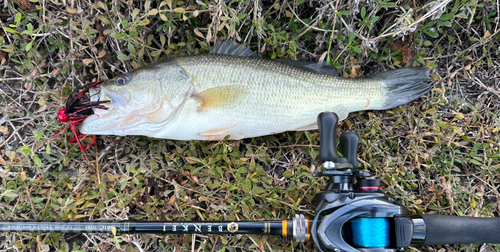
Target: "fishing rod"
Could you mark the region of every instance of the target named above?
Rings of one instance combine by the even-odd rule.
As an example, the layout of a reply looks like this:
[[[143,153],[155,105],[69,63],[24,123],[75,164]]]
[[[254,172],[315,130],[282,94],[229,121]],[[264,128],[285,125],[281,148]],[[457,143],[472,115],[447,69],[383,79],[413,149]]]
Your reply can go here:
[[[380,190],[380,181],[366,172],[360,171],[357,162],[357,150],[359,142],[359,134],[352,132],[343,132],[339,138],[342,148],[343,158],[339,157],[336,146],[338,115],[326,111],[318,116],[318,125],[320,132],[320,151],[318,157],[322,162],[322,172],[313,173],[314,177],[328,177],[327,187],[315,196],[312,201],[315,216],[310,218],[300,214],[289,220],[261,221],[188,222],[136,221],[8,221],[0,222],[0,232],[50,232],[126,234],[137,233],[178,234],[253,234],[280,235],[296,242],[314,241],[316,251],[335,251],[392,252],[407,248],[410,244],[431,245],[485,243],[500,243],[500,218],[483,218],[437,215],[408,215],[406,208],[393,200]]]

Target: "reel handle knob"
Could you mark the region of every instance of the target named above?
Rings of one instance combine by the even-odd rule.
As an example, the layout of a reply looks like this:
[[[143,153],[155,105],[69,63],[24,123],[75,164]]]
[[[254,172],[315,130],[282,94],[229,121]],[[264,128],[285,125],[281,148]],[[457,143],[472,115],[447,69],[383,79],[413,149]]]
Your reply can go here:
[[[345,132],[341,134],[340,139],[340,143],[342,147],[342,152],[344,157],[347,158],[348,162],[353,165],[353,170],[358,170],[357,155],[357,150],[360,139],[358,133],[354,132]]]
[[[320,149],[318,157],[321,161],[328,162],[326,161],[337,162],[339,158],[336,146],[338,121],[339,121],[338,117],[335,113],[329,112],[324,112],[319,114],[317,118],[317,122],[320,134]]]

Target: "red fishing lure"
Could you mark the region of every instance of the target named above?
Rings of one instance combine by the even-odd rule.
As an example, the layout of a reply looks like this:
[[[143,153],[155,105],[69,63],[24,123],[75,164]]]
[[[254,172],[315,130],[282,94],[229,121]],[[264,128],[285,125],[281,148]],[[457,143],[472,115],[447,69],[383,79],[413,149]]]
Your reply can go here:
[[[58,120],[64,123],[70,122],[65,128],[55,135],[56,136],[60,134],[70,126],[76,138],[71,139],[69,143],[77,142],[79,146],[82,151],[88,150],[95,142],[95,136],[92,136],[93,140],[89,146],[85,147],[81,144],[80,139],[87,135],[79,135],[77,132],[77,125],[81,122],[87,117],[93,113],[93,108],[102,109],[107,110],[108,108],[100,104],[102,104],[110,101],[90,101],[90,96],[86,94],[90,88],[98,86],[103,80],[87,85],[78,88],[71,93],[67,100],[65,104],[65,108],[58,111],[57,114]]]

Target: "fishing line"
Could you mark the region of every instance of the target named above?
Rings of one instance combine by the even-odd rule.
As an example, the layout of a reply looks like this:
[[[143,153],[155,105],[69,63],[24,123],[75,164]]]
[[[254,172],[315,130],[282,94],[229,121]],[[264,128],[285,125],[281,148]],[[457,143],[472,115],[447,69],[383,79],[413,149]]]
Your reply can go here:
[[[353,245],[358,247],[371,248],[390,247],[390,222],[389,218],[355,218],[351,220],[353,241]]]

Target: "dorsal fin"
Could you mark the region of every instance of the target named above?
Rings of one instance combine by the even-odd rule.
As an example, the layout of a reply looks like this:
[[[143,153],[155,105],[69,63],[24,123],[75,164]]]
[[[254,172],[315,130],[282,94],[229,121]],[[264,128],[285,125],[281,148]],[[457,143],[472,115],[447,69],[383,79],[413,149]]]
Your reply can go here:
[[[218,54],[222,54],[238,56],[253,57],[257,57],[259,56],[248,47],[241,44],[239,44],[235,41],[231,41],[225,40],[227,41],[217,41],[217,42],[213,48],[211,49],[210,53]]]
[[[280,61],[300,68],[311,72],[317,73],[326,74],[334,76],[338,76],[338,74],[336,70],[333,66],[329,64],[325,61],[323,61],[322,65],[317,62],[312,62],[298,61],[286,59],[277,59]]]

